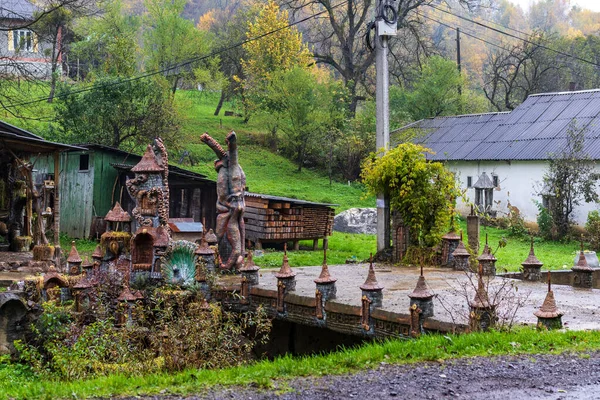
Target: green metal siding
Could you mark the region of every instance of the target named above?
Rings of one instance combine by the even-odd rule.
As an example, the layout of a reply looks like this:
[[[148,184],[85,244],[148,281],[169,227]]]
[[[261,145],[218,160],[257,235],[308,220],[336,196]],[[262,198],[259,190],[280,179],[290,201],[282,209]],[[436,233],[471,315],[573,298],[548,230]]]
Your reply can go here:
[[[123,155],[96,150],[94,160],[94,183],[93,190],[94,194],[93,198],[94,216],[100,217],[104,217],[113,206],[116,201],[121,201],[121,195],[127,195],[121,187],[118,181],[118,171],[110,163],[127,163]]]

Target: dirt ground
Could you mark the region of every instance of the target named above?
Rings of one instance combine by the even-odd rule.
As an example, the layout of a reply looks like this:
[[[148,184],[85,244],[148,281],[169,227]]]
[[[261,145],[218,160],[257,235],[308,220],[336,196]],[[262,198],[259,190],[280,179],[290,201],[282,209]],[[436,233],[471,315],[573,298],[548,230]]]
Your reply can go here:
[[[526,399],[600,399],[600,352],[588,354],[542,355],[512,357],[459,359],[440,363],[423,363],[399,366],[382,363],[376,368],[347,375],[297,379],[275,382],[274,387],[268,390],[252,387],[237,387],[215,388],[195,396],[181,397],[168,395],[145,397],[149,399],[173,400],[178,399],[245,399],[370,399],[484,399],[488,400],[505,399],[517,400]]]

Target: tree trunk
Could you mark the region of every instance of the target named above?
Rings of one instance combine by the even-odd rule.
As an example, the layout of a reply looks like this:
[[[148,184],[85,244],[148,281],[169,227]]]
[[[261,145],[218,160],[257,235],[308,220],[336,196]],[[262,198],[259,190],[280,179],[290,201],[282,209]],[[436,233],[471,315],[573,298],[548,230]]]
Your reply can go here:
[[[218,116],[225,100],[226,95],[224,90],[222,90],[221,93],[220,98],[215,111],[214,114],[214,116]]]
[[[61,50],[57,49],[58,45],[58,41],[60,40],[60,34],[61,28],[62,27],[58,26],[55,33],[53,40],[52,46],[51,69],[51,86],[50,91],[47,102],[52,104],[55,94],[57,79],[57,73],[56,75],[58,64],[58,59]]]

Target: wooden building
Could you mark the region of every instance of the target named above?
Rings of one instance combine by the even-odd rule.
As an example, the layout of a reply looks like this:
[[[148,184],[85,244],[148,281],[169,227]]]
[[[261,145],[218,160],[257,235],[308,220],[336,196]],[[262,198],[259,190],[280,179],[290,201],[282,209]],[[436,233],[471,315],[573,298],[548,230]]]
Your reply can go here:
[[[62,189],[60,184],[55,183],[55,177],[60,175],[65,166],[60,164],[61,153],[81,150],[77,147],[48,141],[38,136],[4,122],[0,120],[0,250],[9,250],[28,251],[34,232],[32,225],[35,218],[41,214],[41,218],[45,218],[44,231],[54,230],[54,245],[59,248],[58,236],[55,232],[60,232],[59,218],[53,217],[60,212],[59,201]],[[46,159],[57,160],[56,168],[48,169],[40,166],[47,165]]]
[[[317,248],[319,239],[323,239],[323,247],[327,247],[328,236],[332,234],[335,204],[318,203],[283,197],[273,196],[246,192],[245,197],[246,209],[244,215],[246,239],[254,243],[256,249],[260,249],[265,242],[278,243],[292,241],[295,249],[299,249],[299,240],[313,240],[313,249]]]
[[[134,176],[130,169],[141,160],[142,156],[106,146],[93,144],[85,144],[62,154],[63,172],[61,178],[62,190],[61,207],[69,211],[61,214],[61,230],[73,238],[96,238],[105,231],[104,217],[117,201],[121,203],[123,209],[131,213],[134,204],[125,187],[126,178]],[[190,218],[197,222],[206,221],[207,229],[215,228],[216,208],[216,183],[203,175],[169,165],[170,217],[177,218]],[[40,170],[53,168],[53,160],[48,158],[39,165]]]

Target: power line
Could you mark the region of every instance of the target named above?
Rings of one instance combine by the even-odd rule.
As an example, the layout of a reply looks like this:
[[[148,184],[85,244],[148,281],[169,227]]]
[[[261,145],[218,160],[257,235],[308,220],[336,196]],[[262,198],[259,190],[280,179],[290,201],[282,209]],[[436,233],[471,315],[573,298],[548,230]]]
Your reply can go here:
[[[319,16],[345,4],[345,0],[329,8],[296,21],[285,26],[239,42],[231,46],[219,49],[212,52],[207,55],[194,57],[172,66],[115,82],[98,85],[93,85],[89,87],[76,90],[63,94],[55,95],[54,98],[58,98],[67,97],[72,95],[90,91],[97,88],[107,88],[146,78],[174,70],[197,62],[202,61],[243,45],[263,38],[299,24],[311,19]],[[49,97],[39,98],[28,101],[5,105],[1,106],[6,109],[33,104],[44,101],[48,101]],[[306,6],[312,4],[310,1]]]
[[[463,34],[492,46],[505,50],[506,48],[503,46],[498,44],[482,38],[476,35],[470,33],[463,29],[465,27],[461,27],[463,30],[461,30],[461,34]],[[447,23],[443,22],[431,17],[417,11],[417,14],[427,19],[454,30],[458,27],[456,26],[452,26]]]
[[[490,26],[474,20],[458,15],[446,10],[442,9],[430,4],[426,4],[434,9],[454,16],[463,20],[467,21],[485,28],[496,32],[525,42],[555,53],[561,55],[575,59],[592,65],[600,68],[600,65],[592,61],[585,59],[579,57],[562,51],[551,48],[542,44],[531,41]]]

